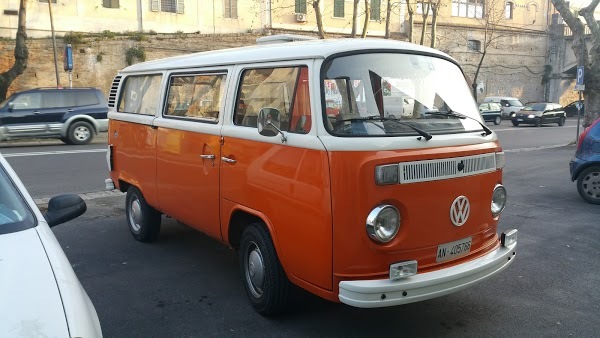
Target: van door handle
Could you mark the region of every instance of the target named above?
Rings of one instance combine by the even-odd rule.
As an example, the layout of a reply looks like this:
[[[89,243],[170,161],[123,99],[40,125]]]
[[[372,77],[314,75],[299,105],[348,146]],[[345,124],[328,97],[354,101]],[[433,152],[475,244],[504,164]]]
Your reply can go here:
[[[204,154],[199,156],[203,159],[215,159],[215,155],[206,155]]]
[[[233,164],[237,162],[238,161],[230,158],[225,157],[221,157],[222,161],[224,161],[224,162]]]

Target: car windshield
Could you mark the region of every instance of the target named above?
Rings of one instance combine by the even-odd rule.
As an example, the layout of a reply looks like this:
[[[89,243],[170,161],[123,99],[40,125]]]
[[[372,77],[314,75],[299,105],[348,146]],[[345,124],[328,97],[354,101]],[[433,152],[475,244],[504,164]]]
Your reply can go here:
[[[470,132],[482,130],[480,123],[481,117],[462,72],[457,65],[445,59],[423,55],[392,53],[370,53],[337,57],[324,63],[322,75],[324,117],[328,131],[334,136],[407,136],[420,134],[415,128],[431,135]],[[453,112],[470,117],[475,120],[450,116]]]
[[[530,104],[524,107],[523,110],[530,111],[544,111],[546,105],[542,103],[539,103],[535,104]]]
[[[507,101],[510,105],[511,106],[522,107],[523,105],[523,103],[519,100],[507,100]]]
[[[9,96],[9,97],[0,103],[0,108],[5,107],[6,104],[11,100],[12,96]]]
[[[18,191],[14,184],[0,163],[0,234],[14,232],[33,227],[34,225],[34,218],[32,213],[25,202],[22,195]]]

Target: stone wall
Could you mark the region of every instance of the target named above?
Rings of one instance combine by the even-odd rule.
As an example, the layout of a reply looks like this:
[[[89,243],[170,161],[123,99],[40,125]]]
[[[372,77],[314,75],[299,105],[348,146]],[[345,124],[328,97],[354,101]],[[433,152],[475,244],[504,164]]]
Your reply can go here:
[[[144,35],[142,41],[132,40],[136,36],[100,37],[87,37],[73,46],[74,64],[72,79],[74,87],[98,87],[107,95],[112,81],[117,72],[126,66],[126,54],[128,49],[141,47],[145,52],[146,60],[150,60],[187,53],[256,44],[255,39],[261,35],[255,33],[218,35],[202,34]],[[485,96],[507,95],[521,98],[524,102],[543,100],[544,91],[541,82],[545,62],[546,48],[546,35],[542,33],[526,33],[502,32],[502,37],[495,42],[485,58],[477,82],[481,84],[477,101],[482,101]],[[55,73],[51,39],[28,39],[29,57],[27,70],[14,81],[8,93],[36,87],[50,87],[56,85]],[[438,29],[438,49],[448,53],[460,63],[468,78],[473,78],[481,54],[467,49],[467,40],[484,40],[481,33],[471,28],[445,27],[441,25]],[[0,40],[0,72],[6,70],[13,63],[14,40]],[[63,87],[69,86],[68,73],[63,70],[62,55],[64,44],[63,39],[57,39],[60,82]],[[421,32],[417,25],[414,31]]]

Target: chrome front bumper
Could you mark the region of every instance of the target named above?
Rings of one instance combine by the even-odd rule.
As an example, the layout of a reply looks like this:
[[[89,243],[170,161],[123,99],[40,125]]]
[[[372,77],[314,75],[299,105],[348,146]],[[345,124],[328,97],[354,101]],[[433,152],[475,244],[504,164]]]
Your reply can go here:
[[[449,294],[468,287],[487,278],[504,269],[511,264],[516,253],[517,241],[509,245],[500,247],[484,256],[453,267],[415,275],[404,279],[394,281],[389,279],[381,280],[368,280],[340,281],[339,286],[339,298],[341,302],[352,306],[364,308],[384,307],[404,304],[421,301]]]

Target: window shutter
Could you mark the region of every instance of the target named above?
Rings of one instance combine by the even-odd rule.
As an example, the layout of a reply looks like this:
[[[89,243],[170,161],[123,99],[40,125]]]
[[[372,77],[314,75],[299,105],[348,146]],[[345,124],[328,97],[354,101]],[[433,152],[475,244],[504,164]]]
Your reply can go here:
[[[156,12],[160,11],[159,10],[159,0],[151,0],[151,11]]]
[[[184,0],[177,0],[177,14],[183,14],[184,12]]]
[[[334,0],[334,17],[336,17],[340,18],[345,16],[344,9],[345,4],[344,1],[346,0]]]
[[[306,5],[306,0],[296,0],[295,3],[295,13],[301,13],[305,14],[307,13],[306,10],[307,10]]]
[[[238,17],[237,12],[237,0],[230,0],[231,2],[231,18],[236,18]]]
[[[380,20],[381,0],[371,0],[371,13],[370,17],[371,20],[376,21]]]

